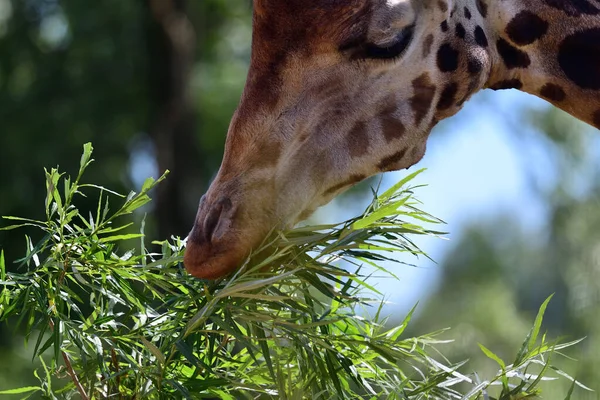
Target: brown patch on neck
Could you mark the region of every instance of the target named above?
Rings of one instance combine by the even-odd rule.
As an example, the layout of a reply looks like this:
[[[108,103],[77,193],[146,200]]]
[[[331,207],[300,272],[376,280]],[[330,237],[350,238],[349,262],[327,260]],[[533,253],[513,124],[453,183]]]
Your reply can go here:
[[[446,85],[441,94],[437,104],[437,110],[440,111],[447,110],[456,104],[456,97],[459,88],[457,82],[451,82]]]
[[[567,97],[565,91],[559,85],[552,83],[547,83],[541,88],[540,93],[541,96],[551,101],[560,102],[564,101]]]
[[[350,131],[347,135],[346,139],[350,155],[353,158],[362,156],[368,152],[370,141],[368,134],[367,125],[364,121],[358,121]]]
[[[393,95],[387,98],[378,116],[381,123],[382,131],[385,139],[388,143],[403,136],[406,132],[406,128],[402,121],[392,115],[397,111],[397,105],[395,96]]]
[[[477,6],[477,8],[480,14],[483,18],[487,18],[488,10],[488,6],[484,0],[477,0],[476,4]]]
[[[435,95],[436,89],[431,80],[428,73],[424,73],[415,79],[412,83],[414,94],[410,101],[411,106],[415,114],[415,122],[417,126],[419,126],[431,108],[433,99]]]
[[[389,156],[382,159],[378,165],[379,170],[384,171],[382,172],[388,171],[392,171],[397,169],[397,164],[404,159],[407,153],[407,149],[403,149]]]

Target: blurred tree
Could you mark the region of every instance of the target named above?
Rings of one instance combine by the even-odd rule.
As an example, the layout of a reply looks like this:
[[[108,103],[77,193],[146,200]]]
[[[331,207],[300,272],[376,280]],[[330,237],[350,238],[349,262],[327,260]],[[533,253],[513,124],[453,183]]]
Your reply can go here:
[[[250,40],[250,5],[245,3],[235,5],[223,0],[188,2],[184,0],[144,0],[136,1],[104,0],[88,4],[75,0],[0,0],[0,117],[1,125],[0,146],[4,153],[0,160],[0,215],[25,215],[36,218],[42,211],[41,202],[44,197],[43,169],[60,163],[63,170],[74,171],[83,143],[92,141],[101,164],[91,170],[93,182],[123,192],[141,183],[139,178],[171,169],[171,176],[156,195],[153,211],[156,218],[148,218],[149,233],[154,236],[186,235],[192,225],[198,201],[219,165],[228,124],[243,84]],[[23,252],[22,236],[0,232],[0,240],[9,260],[13,260]]]
[[[145,65],[139,55],[139,44],[143,42],[140,10],[134,3],[111,0],[86,4],[76,1],[18,1],[0,0],[2,13],[0,35],[0,119],[3,133],[0,137],[0,148],[3,154],[0,160],[0,215],[28,215],[35,218],[43,212],[40,201],[44,196],[44,179],[41,168],[59,164],[74,172],[82,144],[88,141],[93,141],[103,162],[102,169],[95,169],[93,179],[119,190],[127,188],[128,143],[143,127],[148,114],[147,90],[144,86]],[[23,250],[22,237],[0,233],[0,240],[10,259],[15,259]]]
[[[191,220],[182,199],[188,190],[183,183],[189,174],[197,185],[205,177],[198,163],[194,162],[201,153],[196,136],[193,112],[188,91],[190,75],[194,60],[195,32],[187,16],[186,1],[182,0],[163,1],[155,0],[144,0],[148,16],[148,48],[147,63],[149,67],[148,86],[151,90],[152,110],[149,132],[159,173],[170,170],[171,174],[156,194],[154,206],[159,238],[174,235],[184,236]]]

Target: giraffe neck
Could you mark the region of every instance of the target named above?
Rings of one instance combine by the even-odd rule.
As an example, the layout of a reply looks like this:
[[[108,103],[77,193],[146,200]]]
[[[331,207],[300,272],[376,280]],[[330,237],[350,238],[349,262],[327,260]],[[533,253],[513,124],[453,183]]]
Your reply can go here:
[[[515,88],[545,99],[579,119],[600,128],[600,0],[508,0],[504,1],[492,0],[475,0],[483,12],[486,22],[493,62],[491,73],[486,86],[493,89]]]

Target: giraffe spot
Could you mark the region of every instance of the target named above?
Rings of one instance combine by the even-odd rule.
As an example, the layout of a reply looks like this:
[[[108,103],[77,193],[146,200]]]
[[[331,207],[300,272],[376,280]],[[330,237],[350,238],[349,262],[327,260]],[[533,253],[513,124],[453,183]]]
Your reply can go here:
[[[378,165],[379,170],[384,171],[390,171],[398,169],[397,164],[405,158],[408,149],[403,149],[381,160]]]
[[[496,83],[490,86],[490,89],[495,90],[516,89],[520,89],[523,87],[523,83],[518,79],[511,79],[509,80],[503,80]]]
[[[456,32],[456,36],[461,39],[464,39],[466,35],[466,31],[463,25],[459,23],[460,24],[457,24],[455,32]]]
[[[426,38],[424,43],[423,50],[423,58],[427,58],[430,54],[434,39],[434,35],[433,34],[429,34]]]
[[[388,143],[404,135],[406,131],[405,125],[398,119],[393,116],[397,109],[397,105],[395,96],[389,96],[381,110],[381,111],[378,115],[379,120],[380,120],[384,137]]]
[[[464,9],[464,13],[465,19],[466,17],[469,21],[472,17],[472,15],[469,9],[470,8],[465,7]]]
[[[540,39],[547,33],[549,26],[548,22],[544,20],[537,15],[530,11],[525,10],[519,13],[510,21],[505,30],[509,38],[517,45],[528,45]]]
[[[474,58],[469,58],[467,64],[468,72],[472,75],[478,75],[482,71],[484,66],[482,61],[480,59]]]
[[[593,114],[593,124],[596,128],[600,129],[600,109]]]
[[[327,196],[332,195],[345,188],[353,185],[367,178],[366,177],[366,176],[362,174],[353,174],[355,175],[351,175],[351,177],[344,181],[340,183],[335,185],[324,192],[324,196],[325,194]]]
[[[447,12],[448,10],[448,3],[447,5],[446,1],[440,0],[438,2],[438,6],[442,12]]]
[[[497,49],[505,64],[508,69],[523,68],[527,68],[531,63],[530,57],[527,53],[520,50],[513,46],[505,40],[501,38],[497,42]]]
[[[436,88],[432,83],[429,74],[425,73],[413,80],[412,84],[414,92],[413,96],[410,100],[411,107],[415,114],[415,121],[417,126],[421,124],[426,115],[430,111],[432,102],[436,92]]]
[[[447,20],[446,20],[442,22],[440,26],[442,31],[445,32],[447,32],[449,28],[449,26]]]
[[[455,49],[448,43],[444,43],[439,49],[437,55],[437,64],[440,71],[445,72],[451,72],[455,71],[458,67],[459,61],[459,52]]]
[[[477,0],[476,4],[479,12],[482,17],[485,18],[487,17],[488,9],[488,5],[482,0]]]
[[[346,140],[349,151],[351,157],[358,157],[362,156],[367,153],[369,145],[369,138],[366,123],[362,121],[358,121],[353,127],[347,135]]]
[[[402,121],[390,115],[385,116],[381,116],[380,119],[382,126],[382,130],[385,138],[387,142],[390,142],[397,138],[402,137],[406,132],[406,128]]]
[[[437,105],[437,109],[441,111],[442,110],[447,110],[455,103],[458,90],[458,85],[455,81],[447,84],[442,92],[439,100]]]
[[[559,65],[567,77],[577,85],[582,88],[587,89],[600,90],[600,28],[595,28],[579,32],[567,37],[560,45],[558,57]]]
[[[487,37],[481,26],[477,26],[475,29],[474,34],[475,40],[478,45],[485,48],[489,45]]]
[[[593,5],[587,0],[543,0],[544,3],[551,7],[562,11],[568,15],[576,17],[583,14],[592,15],[596,15],[600,13],[600,9]]]
[[[551,83],[546,83],[548,84],[544,85],[540,91],[540,95],[545,98],[552,101],[560,102],[566,99],[566,94],[563,89],[559,86],[555,84]]]

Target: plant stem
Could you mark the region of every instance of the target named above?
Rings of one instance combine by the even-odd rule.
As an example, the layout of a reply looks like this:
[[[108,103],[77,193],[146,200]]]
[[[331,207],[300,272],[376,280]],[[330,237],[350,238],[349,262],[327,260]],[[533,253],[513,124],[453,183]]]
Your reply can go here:
[[[62,354],[66,369],[68,374],[74,383],[81,396],[85,400],[89,400],[89,397],[80,382],[77,375],[74,370],[66,352],[63,350],[61,350],[61,354]],[[50,318],[49,325],[51,329],[54,329],[54,323]]]
[[[85,390],[81,384],[79,380],[77,375],[73,369],[72,365],[70,361],[66,352],[62,351],[62,354],[65,364],[68,373],[78,390],[83,400],[89,400],[89,398]]]

